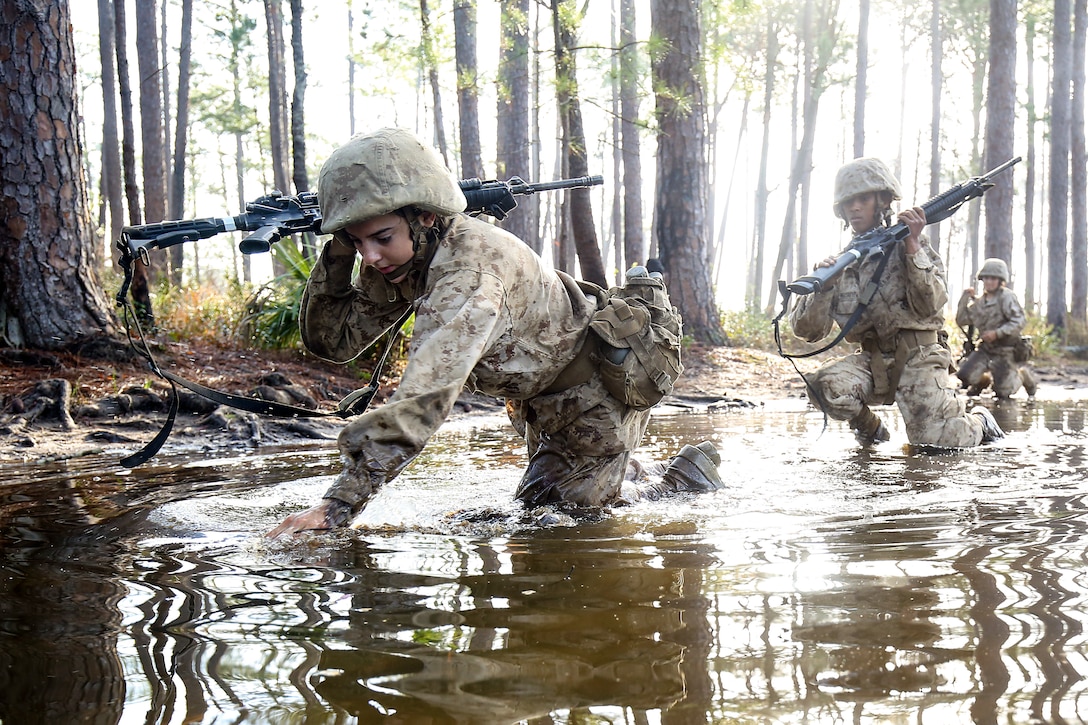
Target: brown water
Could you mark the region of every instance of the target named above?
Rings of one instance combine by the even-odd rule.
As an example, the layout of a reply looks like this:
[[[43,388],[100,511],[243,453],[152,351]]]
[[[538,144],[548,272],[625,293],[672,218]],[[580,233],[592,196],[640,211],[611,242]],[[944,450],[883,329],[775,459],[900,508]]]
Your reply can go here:
[[[893,442],[861,451],[844,428],[793,402],[775,408],[674,411],[655,416],[644,457],[666,458],[685,443],[710,438],[722,449],[726,491],[638,505],[589,520],[522,510],[510,500],[523,463],[520,446],[499,417],[446,427],[419,460],[371,503],[352,532],[268,543],[260,536],[289,512],[313,504],[339,467],[330,448],[240,450],[214,459],[197,450],[130,471],[117,467],[121,449],[93,458],[7,468],[0,489],[0,723],[352,723],[356,722],[575,723],[967,723],[1078,722],[1088,719],[1088,644],[1085,640],[1088,543],[1088,485],[1084,480],[1085,401],[1055,399],[993,407],[1009,436],[996,444],[961,453],[908,451],[897,416],[887,411]]]

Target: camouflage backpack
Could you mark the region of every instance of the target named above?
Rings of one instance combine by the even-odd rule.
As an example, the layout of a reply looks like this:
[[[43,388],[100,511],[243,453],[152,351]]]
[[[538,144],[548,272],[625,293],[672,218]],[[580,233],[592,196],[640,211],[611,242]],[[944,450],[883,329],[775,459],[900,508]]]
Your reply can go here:
[[[681,316],[671,303],[660,273],[648,273],[644,267],[635,267],[628,272],[625,286],[609,288],[604,304],[594,315],[589,328],[600,338],[600,370],[603,381],[610,394],[631,407],[642,410],[652,407],[671,391],[683,368],[681,361]]]

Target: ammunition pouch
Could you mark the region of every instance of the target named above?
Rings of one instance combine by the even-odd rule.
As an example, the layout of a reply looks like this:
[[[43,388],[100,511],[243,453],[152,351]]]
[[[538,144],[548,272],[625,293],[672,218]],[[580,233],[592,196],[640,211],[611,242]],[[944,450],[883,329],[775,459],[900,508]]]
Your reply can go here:
[[[1013,350],[1013,360],[1017,363],[1027,363],[1034,355],[1034,346],[1032,336],[1020,336],[1014,345]]]
[[[589,327],[599,339],[600,373],[605,387],[611,395],[632,408],[643,410],[652,407],[671,391],[683,368],[681,361],[681,340],[682,320],[680,314],[671,304],[663,281],[639,268],[629,273],[625,286],[608,289],[604,303],[593,317]]]

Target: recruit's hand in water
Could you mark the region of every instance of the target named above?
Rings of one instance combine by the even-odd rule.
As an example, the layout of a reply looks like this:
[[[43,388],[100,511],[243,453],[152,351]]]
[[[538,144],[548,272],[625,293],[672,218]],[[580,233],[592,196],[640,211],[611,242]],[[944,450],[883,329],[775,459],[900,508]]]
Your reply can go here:
[[[345,525],[350,520],[352,512],[348,504],[337,499],[325,499],[319,504],[311,508],[288,516],[273,530],[266,534],[267,538],[274,539],[284,534],[293,534],[308,530],[325,530]]]

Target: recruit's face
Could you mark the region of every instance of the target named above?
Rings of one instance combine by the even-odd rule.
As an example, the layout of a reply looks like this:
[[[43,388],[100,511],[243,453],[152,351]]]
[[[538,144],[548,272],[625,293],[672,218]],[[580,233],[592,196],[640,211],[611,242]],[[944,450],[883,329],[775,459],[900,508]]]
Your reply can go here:
[[[361,257],[364,264],[387,276],[413,259],[415,252],[411,233],[407,220],[399,214],[391,213],[346,226],[343,230]],[[425,226],[431,226],[435,220],[433,214],[425,214],[420,216]],[[407,270],[389,281],[396,283],[402,281],[407,274]]]
[[[842,205],[844,215],[853,232],[858,234],[868,231],[877,225],[879,218],[879,195],[875,192],[868,192],[849,197]]]
[[[1001,281],[1000,277],[986,276],[981,277],[984,287],[984,292],[988,294],[995,292],[1001,286]]]

